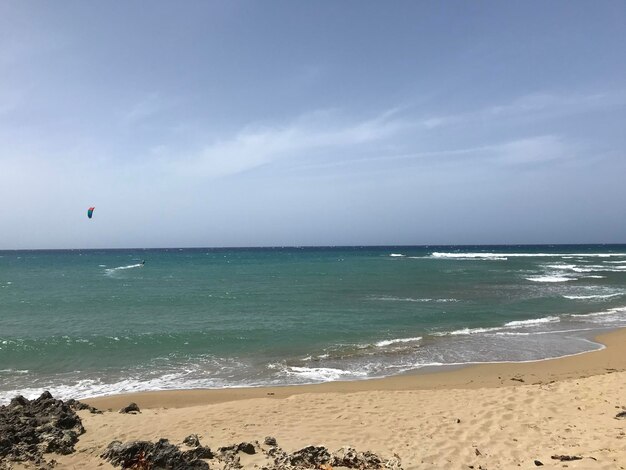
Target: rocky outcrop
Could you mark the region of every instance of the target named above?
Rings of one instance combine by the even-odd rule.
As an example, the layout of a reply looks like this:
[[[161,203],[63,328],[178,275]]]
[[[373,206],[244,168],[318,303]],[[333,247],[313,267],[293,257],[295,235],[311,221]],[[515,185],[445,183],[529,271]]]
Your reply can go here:
[[[85,432],[80,417],[75,413],[77,409],[92,409],[98,412],[94,408],[74,400],[64,402],[53,398],[49,392],[44,392],[40,397],[34,400],[29,400],[21,396],[14,397],[8,405],[0,407],[0,461],[21,462],[31,461],[40,465],[44,464],[43,453],[68,454],[74,452],[74,448],[79,436]]]
[[[192,434],[183,439],[183,443],[190,447],[196,447],[200,446],[200,442],[199,437],[197,434]]]
[[[101,457],[115,466],[120,466],[124,469],[134,468],[141,469],[192,470],[209,470],[209,465],[198,457],[198,448],[188,451],[181,451],[177,446],[170,444],[167,439],[161,439],[155,443],[144,441],[133,441],[126,443],[115,441],[111,442]],[[207,455],[212,455],[209,448],[205,448],[208,450]]]
[[[267,470],[303,470],[339,467],[362,470],[385,469],[402,470],[400,459],[396,456],[390,459],[384,459],[370,451],[360,452],[351,447],[344,447],[335,452],[330,453],[326,447],[320,446],[309,446],[289,454],[281,452],[274,459],[273,465],[267,467]]]
[[[119,410],[119,413],[126,414],[132,414],[141,413],[140,409],[136,403],[132,402],[130,404],[123,408]]]
[[[87,404],[74,399],[65,400],[65,404],[71,408],[76,411],[88,410],[92,414],[102,414],[103,412],[90,405]]]
[[[124,444],[118,441],[112,442],[101,456],[112,464],[127,469],[156,469],[171,470],[194,469],[211,469],[230,470],[244,468],[241,462],[242,454],[254,455],[260,454],[255,466],[259,465],[262,470],[299,470],[330,469],[336,467],[365,470],[383,469],[394,470],[402,470],[400,459],[396,456],[391,459],[384,459],[369,451],[359,452],[349,446],[332,453],[324,446],[308,446],[292,453],[287,453],[276,445],[276,439],[267,439],[263,442],[269,449],[254,441],[254,443],[247,442],[221,447],[214,453],[207,447],[202,447],[197,439],[198,446],[190,450],[184,451],[162,439],[155,443],[144,441],[133,441]],[[195,444],[198,435],[190,435],[196,439],[184,439]]]

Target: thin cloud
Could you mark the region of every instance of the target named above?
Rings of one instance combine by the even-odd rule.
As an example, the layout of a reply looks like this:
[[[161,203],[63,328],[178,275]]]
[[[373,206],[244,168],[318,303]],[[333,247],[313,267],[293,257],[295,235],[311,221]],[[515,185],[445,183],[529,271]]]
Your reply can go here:
[[[494,153],[498,161],[507,165],[522,165],[542,163],[563,159],[574,156],[575,153],[573,149],[556,136],[548,135],[512,141],[493,148]]]
[[[158,93],[151,93],[134,104],[130,109],[126,111],[122,119],[125,124],[130,125],[135,124],[151,117],[162,111],[166,106],[166,104],[162,98]]]
[[[419,162],[430,165],[445,165],[451,163],[457,164],[462,161],[488,165],[512,166],[541,164],[558,160],[563,160],[576,157],[578,153],[575,146],[565,143],[561,137],[554,135],[543,135],[511,140],[489,145],[431,151],[424,151],[404,152],[400,154],[384,154],[379,156],[332,161],[318,164],[314,163],[294,168],[292,170],[306,171],[316,169],[327,169],[348,166],[356,167],[373,163],[382,163],[389,164],[391,168],[406,167],[402,162],[413,164]]]
[[[498,120],[530,116],[534,119],[544,119],[613,107],[626,104],[626,93],[621,91],[610,93],[580,94],[563,95],[547,93],[533,93],[516,98],[509,103],[489,106],[475,111],[450,115],[434,116],[422,120],[422,126],[427,129],[463,124],[479,121]]]
[[[169,163],[183,172],[208,177],[217,177],[241,173],[286,158],[295,158],[324,149],[333,149],[337,151],[344,148],[352,148],[367,144],[384,141],[416,125],[396,117],[398,110],[393,109],[371,119],[349,123],[338,123],[334,112],[317,112],[303,116],[285,126],[246,127],[231,138],[216,142],[207,146],[190,158]]]

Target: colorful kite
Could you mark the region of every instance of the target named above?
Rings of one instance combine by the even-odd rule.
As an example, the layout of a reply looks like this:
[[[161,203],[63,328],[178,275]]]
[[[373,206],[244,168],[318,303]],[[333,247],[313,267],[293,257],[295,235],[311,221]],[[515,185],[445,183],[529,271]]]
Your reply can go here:
[[[87,212],[88,218],[91,219],[93,215],[93,210],[94,212],[95,207],[90,207]]]

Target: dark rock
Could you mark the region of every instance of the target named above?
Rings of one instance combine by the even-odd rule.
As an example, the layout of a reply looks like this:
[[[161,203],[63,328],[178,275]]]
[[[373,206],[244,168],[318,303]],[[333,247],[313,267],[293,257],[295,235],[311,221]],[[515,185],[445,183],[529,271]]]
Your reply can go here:
[[[534,460],[535,467],[536,466],[542,466],[544,465],[541,461],[537,460]]]
[[[238,450],[247,454],[252,455],[256,453],[255,446],[252,444],[247,442],[243,442],[238,445]]]
[[[221,454],[229,454],[234,453],[243,452],[251,455],[257,453],[254,445],[247,442],[243,442],[238,444],[234,444],[230,446],[221,447],[217,450]]]
[[[266,438],[265,436],[264,443],[266,445],[273,446],[277,446],[277,439],[271,436],[267,436]]]
[[[181,452],[179,448],[169,443],[168,439],[161,439],[155,443],[144,441],[132,441],[127,443],[123,443],[116,441],[111,442],[101,457],[109,462],[114,466],[120,466],[123,468],[156,468],[168,470],[208,470],[209,466],[206,462],[199,460],[197,456],[193,454],[194,451]]]
[[[66,401],[66,403],[71,408],[76,411],[88,410],[91,414],[102,414],[103,412],[90,405],[87,404],[74,399],[70,399]]]
[[[113,466],[117,466],[121,465],[125,467],[136,465],[140,459],[143,459],[152,446],[152,443],[145,441],[134,441],[124,444],[120,441],[112,441],[107,447],[107,448],[100,457],[109,461]]]
[[[269,460],[262,468],[266,470],[294,470],[327,469],[335,467],[364,470],[402,470],[399,456],[386,460],[371,452],[358,452],[350,447],[345,447],[331,454],[324,446],[309,446],[289,454],[274,444],[267,451],[260,447],[257,441],[253,443],[245,442],[219,448],[215,455],[209,448],[199,445],[193,449],[182,451],[176,446],[171,444],[164,438],[155,443],[144,441],[132,441],[124,444],[118,441],[112,442],[101,456],[115,466],[134,469],[195,470],[206,470],[210,467],[202,459],[217,459],[219,463],[212,461],[212,467],[224,470],[242,469],[239,452],[252,454],[260,452]]]
[[[554,460],[565,461],[570,461],[581,460],[584,458],[580,456],[560,455],[554,455],[550,458]]]
[[[358,452],[354,449],[350,447],[345,447],[334,453],[333,452],[330,464],[332,467],[337,466],[360,469],[369,468],[383,468],[384,461],[379,456],[368,451],[364,452]]]
[[[134,414],[137,413],[141,413],[141,412],[137,404],[133,402],[132,401],[129,405],[121,409],[120,409],[119,413],[129,414],[130,413]]]
[[[21,396],[17,396],[6,406],[0,407],[0,461],[15,462],[23,462],[30,461],[42,467],[47,465],[43,457],[43,453],[56,453],[65,455],[74,452],[74,445],[78,440],[78,436],[85,432],[80,418],[72,407],[66,402],[54,399],[49,392],[44,392],[40,397],[34,400],[29,400]]]
[[[525,380],[521,378],[517,377],[514,377],[509,380],[521,382],[525,382]]]
[[[19,395],[15,397],[10,401],[9,407],[16,408],[19,406],[26,406],[30,403],[29,400],[24,397],[20,395]]]
[[[291,465],[297,465],[308,466],[315,468],[322,464],[326,464],[330,462],[331,456],[326,448],[322,446],[309,446],[292,453],[288,455],[288,460]]]
[[[363,470],[376,469],[402,470],[400,458],[396,456],[391,459],[386,460],[371,452],[359,452],[350,447],[345,447],[331,454],[324,446],[309,446],[289,454],[288,454],[278,447],[273,447],[264,454],[274,458],[274,465],[266,468],[269,470],[293,470],[316,469],[325,469],[338,467]]]
[[[617,419],[621,419],[626,418],[626,411],[621,411],[614,417]]]
[[[198,445],[198,446],[191,450],[185,451],[184,454],[187,458],[194,459],[213,459],[214,455],[210,448],[205,446]]]
[[[188,436],[183,440],[183,443],[191,447],[196,447],[200,446],[200,443],[199,438],[197,434],[192,434]]]

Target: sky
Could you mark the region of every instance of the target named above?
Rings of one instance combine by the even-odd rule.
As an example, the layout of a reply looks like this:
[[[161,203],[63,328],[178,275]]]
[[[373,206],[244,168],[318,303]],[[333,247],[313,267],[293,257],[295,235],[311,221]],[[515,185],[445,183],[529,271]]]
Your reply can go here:
[[[0,249],[74,248],[573,243],[626,243],[626,3],[622,1],[428,2],[321,1],[45,2],[8,0],[0,3]],[[93,219],[85,215],[89,206],[96,206]]]

